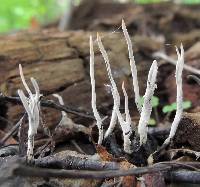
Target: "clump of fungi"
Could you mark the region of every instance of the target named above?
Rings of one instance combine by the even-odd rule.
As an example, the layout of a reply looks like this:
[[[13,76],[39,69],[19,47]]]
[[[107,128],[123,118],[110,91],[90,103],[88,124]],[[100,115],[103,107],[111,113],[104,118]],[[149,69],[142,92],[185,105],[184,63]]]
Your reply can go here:
[[[96,119],[96,124],[99,131],[99,135],[98,144],[102,144],[102,142],[113,132],[118,120],[122,131],[124,146],[124,153],[130,154],[134,151],[131,146],[133,141],[132,137],[133,131],[131,124],[132,123],[129,111],[128,104],[128,96],[123,82],[122,88],[125,99],[125,116],[124,118],[119,109],[120,107],[120,96],[115,81],[113,77],[109,60],[108,56],[101,40],[101,37],[97,33],[97,44],[102,55],[104,60],[108,76],[110,83],[110,87],[114,102],[110,124],[104,135],[103,122],[103,118],[99,114],[97,110],[96,103],[95,81],[94,74],[94,59],[93,40],[91,35],[90,38],[90,73],[92,92],[92,100],[91,102],[94,115]],[[157,86],[156,84],[156,80],[158,69],[157,61],[154,60],[149,70],[146,89],[144,97],[144,103],[142,107],[140,103],[139,84],[138,86],[137,69],[133,53],[131,40],[127,31],[124,21],[122,19],[122,27],[128,48],[130,65],[132,76],[134,91],[135,98],[135,102],[137,109],[140,114],[140,117],[138,127],[138,131],[134,132],[134,136],[139,138],[139,147],[145,146],[147,142],[148,122],[149,121],[152,109],[151,99]],[[184,62],[184,52],[183,47],[181,44],[180,51],[176,48],[178,58],[176,66],[176,71],[175,78],[176,76],[177,94],[177,100],[176,98],[177,107],[176,114],[171,126],[169,137],[165,141],[163,145],[164,146],[168,145],[173,138],[175,134],[182,115],[183,109],[182,103],[183,99],[182,86],[182,73]]]

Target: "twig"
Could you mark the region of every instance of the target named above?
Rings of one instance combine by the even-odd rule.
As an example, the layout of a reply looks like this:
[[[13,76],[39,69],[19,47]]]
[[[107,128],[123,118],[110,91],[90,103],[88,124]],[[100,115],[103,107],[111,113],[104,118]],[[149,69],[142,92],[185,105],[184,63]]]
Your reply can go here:
[[[168,150],[166,154],[168,154],[172,157],[174,157],[179,154],[181,154],[191,156],[195,158],[197,161],[200,157],[200,152],[195,151],[188,149],[171,149],[169,150]]]
[[[28,177],[39,177],[48,178],[52,177],[61,178],[79,178],[90,179],[88,178],[96,179],[100,179],[117,177],[124,176],[139,175],[149,173],[159,172],[166,171],[172,169],[172,166],[167,165],[153,166],[148,167],[132,168],[128,170],[117,170],[97,171],[92,171],[74,170],[54,169],[46,169],[42,168],[30,167],[18,164],[14,164],[16,165],[13,165],[12,174],[14,175]]]
[[[42,158],[36,159],[34,165],[34,166],[44,168],[65,169],[69,169],[88,170],[98,171],[105,170],[114,170],[112,171],[119,169],[119,164],[116,162],[108,162],[104,161],[94,160],[86,155],[80,154],[82,155],[72,156],[68,155],[64,156],[61,157],[56,155],[54,156],[49,156]]]
[[[53,102],[55,101],[42,99],[40,102],[42,107],[47,107],[56,109],[60,111],[64,111],[68,113],[69,113],[82,117],[94,120],[96,119],[91,115],[89,114],[86,114],[82,111],[75,109],[73,109],[69,107],[60,105],[60,104]],[[21,101],[19,97],[14,97],[6,96],[1,93],[0,96],[0,100],[15,104],[19,104],[22,105]]]
[[[175,183],[179,182],[184,183],[196,184],[200,184],[200,172],[194,171],[171,171],[173,172],[168,172],[165,176],[166,181],[171,182],[177,182]]]
[[[72,143],[79,153],[84,154],[86,154],[82,149],[77,143],[75,140],[71,140],[70,142]]]
[[[66,4],[64,13],[60,20],[58,27],[59,31],[65,31],[63,30],[68,29],[70,22],[70,21],[72,14],[74,6],[74,0],[65,0],[65,2]]]
[[[164,53],[160,52],[155,52],[154,54],[153,52],[153,57],[157,58],[155,57],[157,57],[162,59],[166,61],[171,64],[176,65],[176,60],[175,60],[172,58],[168,56]],[[197,69],[186,64],[184,64],[183,67],[184,69],[192,73],[200,75],[200,70]]]
[[[6,122],[8,125],[12,127],[13,125],[13,123],[4,117],[2,116],[0,116],[0,121]]]
[[[1,138],[0,145],[4,145],[7,140],[15,133],[21,124],[23,119],[24,119],[25,115],[25,113],[16,124],[17,125],[13,126],[13,127],[2,139]]]
[[[189,75],[188,78],[195,80],[200,86],[200,78],[194,75]]]

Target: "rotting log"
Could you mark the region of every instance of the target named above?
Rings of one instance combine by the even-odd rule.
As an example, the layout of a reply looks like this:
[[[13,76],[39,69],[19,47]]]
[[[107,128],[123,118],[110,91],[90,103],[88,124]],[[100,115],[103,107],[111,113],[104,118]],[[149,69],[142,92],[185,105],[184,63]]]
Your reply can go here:
[[[90,102],[91,102],[90,91],[91,93],[89,74],[89,35],[91,34],[95,36],[95,33],[80,31],[72,32],[60,32],[53,30],[42,30],[44,31],[30,32],[23,32],[1,37],[0,50],[0,71],[1,75],[0,86],[2,93],[9,96],[15,96],[18,88],[22,89],[23,87],[19,76],[18,65],[20,62],[22,65],[25,77],[28,82],[30,77],[36,78],[40,87],[42,93],[49,98],[54,99],[50,95],[57,92],[62,96],[66,105],[89,112],[91,111]],[[109,55],[114,76],[120,88],[123,80],[131,98],[133,95],[130,69],[129,65],[127,48],[125,40],[121,34],[110,34],[105,32],[100,34],[104,37],[103,41]],[[109,83],[102,57],[99,52],[97,46],[95,46],[95,71],[97,95],[97,106],[102,109],[106,109],[113,104],[113,101],[110,92],[104,84]],[[138,54],[146,49],[139,45],[142,42],[137,42],[139,37],[135,37],[136,44],[135,51],[137,51],[138,57],[140,61],[137,65],[141,91],[144,90],[146,79],[146,75],[151,64],[151,58],[142,57]],[[54,126],[59,119],[59,113],[54,110],[44,109],[43,112],[45,118],[45,122],[50,127]],[[16,121],[21,117],[22,107],[18,105],[10,105],[9,103],[7,114],[9,120]],[[153,51],[161,48],[162,44],[163,43],[153,42],[157,44],[152,46]],[[148,37],[142,38],[143,42],[150,42]]]

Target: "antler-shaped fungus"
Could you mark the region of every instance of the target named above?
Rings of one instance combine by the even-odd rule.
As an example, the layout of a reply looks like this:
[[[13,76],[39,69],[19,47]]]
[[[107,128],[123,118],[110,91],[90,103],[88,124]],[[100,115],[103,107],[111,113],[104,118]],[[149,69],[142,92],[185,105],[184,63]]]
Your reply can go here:
[[[169,137],[165,140],[164,144],[169,144],[170,140],[175,136],[176,131],[178,127],[178,125],[181,119],[183,111],[183,98],[182,81],[182,74],[184,62],[184,51],[182,43],[180,47],[181,53],[176,46],[176,50],[178,58],[176,66],[176,73],[175,73],[177,89],[177,96],[176,98],[177,108],[176,112],[175,117],[172,123],[170,132]]]
[[[28,140],[27,153],[27,157],[28,161],[32,160],[33,156],[34,142],[34,137],[37,132],[37,129],[39,125],[40,118],[39,114],[40,116],[40,92],[39,87],[35,79],[31,77],[31,81],[35,90],[35,94],[32,94],[32,93],[27,84],[24,77],[21,64],[19,64],[20,77],[25,88],[28,93],[29,97],[26,97],[23,91],[19,89],[18,92],[18,94],[26,111],[28,115],[29,126],[28,133]]]
[[[122,29],[127,43],[129,54],[130,64],[132,76],[133,81],[133,85],[135,96],[135,103],[139,112],[140,114],[142,109],[142,108],[140,100],[139,88],[137,74],[137,68],[136,66],[134,57],[133,52],[131,40],[128,33],[124,20],[122,20]]]
[[[108,75],[109,79],[111,83],[111,89],[114,101],[113,113],[115,113],[111,115],[117,115],[117,117],[118,119],[123,132],[124,142],[124,151],[128,153],[131,153],[131,149],[130,147],[131,143],[130,138],[131,133],[132,133],[130,116],[128,110],[128,97],[125,90],[124,85],[122,85],[125,98],[125,106],[126,120],[124,120],[122,114],[121,114],[119,109],[120,103],[120,96],[115,82],[112,75],[109,59],[105,49],[102,43],[100,36],[97,33],[97,42],[101,53],[104,59],[104,63],[105,62]]]
[[[144,97],[144,103],[143,105],[141,114],[138,127],[138,133],[140,137],[140,145],[145,144],[147,140],[147,133],[148,129],[147,125],[149,121],[152,109],[151,99],[152,99],[154,92],[155,88],[157,87],[156,84],[156,78],[158,69],[157,62],[158,61],[154,60],[149,71],[147,83],[147,86]]]
[[[102,123],[104,119],[101,118],[98,111],[96,107],[96,95],[95,86],[94,69],[94,57],[93,40],[91,35],[90,38],[90,75],[92,91],[92,97],[91,102],[92,108],[94,115],[94,116],[96,120],[96,124],[98,128],[99,132],[98,144],[101,144],[103,140],[103,127]]]

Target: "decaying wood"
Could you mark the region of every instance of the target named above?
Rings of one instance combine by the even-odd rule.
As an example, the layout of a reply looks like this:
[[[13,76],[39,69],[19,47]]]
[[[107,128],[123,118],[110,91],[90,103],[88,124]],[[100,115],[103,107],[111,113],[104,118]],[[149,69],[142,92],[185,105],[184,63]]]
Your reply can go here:
[[[193,181],[193,183],[199,183],[199,180],[197,180],[199,173],[197,171],[199,167],[199,163],[195,163],[197,167],[193,167],[194,163],[190,166],[190,163],[184,163],[168,162],[158,163],[154,165],[146,167],[134,168],[121,170],[123,169],[105,170],[98,171],[84,170],[81,169],[77,170],[58,169],[48,168],[35,167],[24,165],[22,161],[14,159],[12,161],[8,161],[3,164],[3,171],[0,176],[0,182],[1,184],[10,180],[14,180],[15,176],[22,177],[29,177],[50,178],[48,179],[55,178],[66,179],[70,178],[75,179],[79,178],[90,179],[101,179],[117,177],[124,176],[130,176],[134,175],[139,176],[145,174],[160,173],[165,178],[169,181],[174,181],[178,175],[179,182],[189,182]],[[188,180],[186,179],[185,175],[189,176]],[[169,174],[173,172],[173,176]]]
[[[49,184],[49,186],[69,185],[71,178],[95,179],[78,186],[94,186],[101,184],[101,179],[117,177],[112,182],[118,181],[122,183],[127,179],[120,176],[134,176],[131,180],[135,180],[135,176],[142,176],[147,172],[147,177],[153,173],[154,178],[160,177],[164,185],[164,179],[170,182],[176,180],[180,182],[200,183],[199,178],[199,163],[176,163],[172,162],[158,163],[148,167],[132,168],[122,168],[118,161],[113,156],[120,157],[127,157],[125,162],[131,165],[135,164],[139,166],[146,164],[146,159],[152,151],[158,147],[157,142],[149,141],[154,148],[150,150],[139,150],[134,146],[135,153],[130,158],[121,150],[120,133],[116,130],[105,144],[107,149],[113,154],[111,160],[93,160],[87,155],[78,156],[76,151],[76,158],[69,150],[72,148],[67,146],[73,141],[72,137],[77,140],[72,131],[68,129],[55,129],[60,119],[60,111],[66,111],[74,120],[76,125],[78,120],[86,126],[86,130],[91,131],[89,127],[95,118],[91,115],[91,88],[89,76],[89,34],[96,36],[94,32],[73,31],[67,32],[58,32],[54,30],[43,30],[35,32],[25,32],[1,37],[0,50],[0,69],[1,77],[0,84],[1,92],[5,95],[0,95],[0,103],[3,103],[1,108],[8,107],[7,111],[3,112],[3,116],[8,116],[8,120],[13,121],[19,119],[24,111],[19,102],[19,98],[15,97],[17,88],[22,88],[18,70],[18,63],[22,64],[26,80],[32,77],[36,78],[45,97],[41,100],[42,110],[42,117],[45,124],[39,129],[38,138],[35,143],[41,147],[35,149],[36,159],[33,163],[34,167],[25,165],[25,158],[22,158],[23,162],[7,164],[8,159],[15,158],[7,155],[14,155],[18,154],[18,148],[13,151],[2,149],[0,161],[0,183],[17,176],[25,184],[24,180],[34,177],[42,177],[49,182],[55,177],[54,185]],[[146,76],[152,61],[152,53],[165,49],[165,39],[173,44],[183,42],[185,48],[189,48],[186,52],[186,61],[198,69],[199,65],[199,41],[191,47],[192,43],[200,39],[198,25],[196,30],[180,35],[176,33],[181,31],[184,25],[187,31],[195,24],[199,24],[199,12],[186,7],[168,5],[164,8],[159,5],[149,6],[133,6],[129,4],[121,5],[99,1],[86,0],[83,2],[90,2],[90,6],[84,5],[81,12],[78,6],[70,28],[85,28],[91,30],[99,30],[112,29],[112,32],[102,32],[101,35],[110,60],[114,78],[120,88],[123,81],[127,84],[129,99],[133,99],[132,83],[126,43],[122,33],[115,33],[123,17],[130,28],[130,33],[134,33],[134,37],[131,38],[134,48],[136,64],[138,69],[139,85],[143,95],[146,81]],[[170,144],[169,149],[159,153],[154,161],[158,161],[163,155],[168,156],[167,160],[173,159],[183,155],[188,155],[192,158],[199,159],[200,143],[199,114],[185,114],[179,125],[174,141]],[[101,115],[108,116],[113,104],[111,93],[104,84],[109,83],[102,57],[94,41],[96,90],[97,96],[97,105]],[[163,141],[169,132],[169,128],[163,129],[157,128],[148,132],[149,136]],[[60,153],[49,156],[44,156],[52,151],[57,142],[64,142],[68,149],[61,157]],[[89,132],[76,135],[83,141],[85,135],[91,147],[91,155],[96,151]],[[63,97],[66,106],[59,105],[50,95],[57,92]],[[9,131],[3,142],[10,136],[19,125],[17,123],[13,130]],[[172,81],[167,80],[169,84],[167,88],[172,87]],[[83,146],[83,154],[88,149]],[[49,134],[43,132],[47,127]],[[66,182],[60,183],[61,178]],[[102,18],[102,10],[104,10],[104,14]],[[134,160],[140,160],[139,164]],[[26,126],[22,127],[26,130]]]
[[[15,96],[17,88],[23,88],[19,76],[18,65],[21,62],[23,69],[26,80],[32,77],[36,78],[41,90],[44,95],[49,95],[53,93],[59,92],[67,106],[71,106],[75,108],[89,112],[91,112],[90,100],[91,90],[89,78],[88,74],[89,70],[89,35],[94,33],[80,31],[74,32],[58,32],[45,30],[35,33],[26,32],[8,36],[2,37],[0,47],[0,69],[1,77],[0,84],[1,92],[6,95]],[[106,35],[109,33],[102,33],[102,36],[105,36],[105,48],[109,50],[109,56],[114,73],[114,77],[121,86],[122,81],[125,81],[129,88],[128,92],[130,97],[133,97],[133,92],[131,89],[130,74],[131,74],[127,55],[126,43],[122,35],[115,34],[111,35]],[[105,108],[113,104],[112,97],[104,85],[108,83],[108,80],[102,58],[96,46],[95,47],[95,62],[97,86],[97,105],[100,108]],[[139,84],[142,92],[144,89],[143,81],[145,81],[144,72],[147,72],[150,65],[150,59],[143,59],[138,65]],[[24,108],[10,104],[8,110],[7,115],[10,120],[14,121],[18,120]],[[55,122],[59,120],[59,114],[52,110],[48,112],[44,110],[44,112],[47,116],[48,127],[55,126]],[[158,50],[161,46],[159,45],[154,49]]]
[[[185,113],[183,117],[180,122],[180,126],[179,126],[173,142],[173,146],[180,148],[179,146],[180,144],[182,149],[183,145],[185,148],[188,148],[195,151],[200,151],[200,135],[199,137],[200,131],[200,114],[198,113]]]

